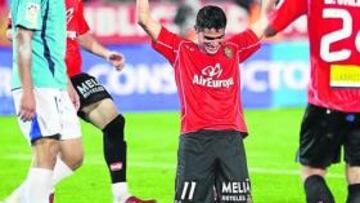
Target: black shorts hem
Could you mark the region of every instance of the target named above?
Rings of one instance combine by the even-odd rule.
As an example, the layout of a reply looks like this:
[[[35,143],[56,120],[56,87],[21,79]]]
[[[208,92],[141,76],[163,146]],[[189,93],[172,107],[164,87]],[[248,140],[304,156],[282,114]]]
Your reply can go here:
[[[300,158],[297,162],[304,166],[308,166],[314,168],[318,168],[325,169],[332,165],[332,164],[336,164],[341,162],[339,161],[328,163],[315,163],[306,159]]]
[[[74,87],[80,98],[80,107],[78,112],[78,116],[83,119],[83,120],[88,121],[85,114],[81,109],[85,107],[98,102],[105,99],[113,99],[104,86],[101,85],[96,79],[96,78],[86,73],[81,73],[79,74],[71,77],[71,81]],[[92,85],[87,85],[90,83]]]

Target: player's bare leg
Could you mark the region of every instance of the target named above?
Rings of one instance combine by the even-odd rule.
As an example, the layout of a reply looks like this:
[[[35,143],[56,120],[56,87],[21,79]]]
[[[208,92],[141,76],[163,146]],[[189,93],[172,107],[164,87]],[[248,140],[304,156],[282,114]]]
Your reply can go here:
[[[48,197],[51,186],[53,173],[53,169],[55,165],[56,161],[56,157],[58,153],[59,149],[59,141],[55,139],[47,138],[41,138],[33,143],[32,149],[33,153],[33,162],[27,177],[26,183],[24,190],[24,196],[26,200],[30,203],[48,203]]]
[[[82,164],[84,155],[83,151],[82,142],[81,138],[77,138],[73,139],[63,140],[60,143],[60,155],[58,156],[56,164],[54,170],[53,181],[51,193],[49,197],[49,203],[53,203],[54,201],[54,193],[55,187],[59,182],[68,177],[72,175],[73,175],[74,171],[79,168]]]
[[[60,142],[60,159],[70,168],[74,171],[80,167],[83,161],[84,154],[82,144],[82,140],[81,138],[78,138],[74,139],[64,140]]]
[[[75,138],[77,139],[72,139],[60,141],[60,155],[57,157],[53,172],[52,183],[52,187],[55,187],[59,182],[67,177],[71,176],[76,169],[79,168],[83,161],[83,157],[82,142],[80,138]],[[3,203],[20,203],[24,197],[25,187],[27,183],[25,182],[15,190],[5,199]],[[53,200],[48,201],[51,203],[54,201]],[[53,199],[53,196],[52,197],[49,199]]]
[[[155,202],[154,200],[146,201],[141,200],[131,195],[128,188],[126,177],[126,156],[127,148],[126,143],[124,136],[125,119],[118,111],[115,105],[111,99],[103,99],[103,100],[87,106],[81,109],[82,112],[84,112],[87,118],[93,125],[102,130],[104,137],[104,154],[109,170],[111,176],[113,197],[114,203],[151,203]]]
[[[27,180],[19,187],[8,197],[4,201],[4,203],[19,203],[30,197],[29,196],[29,187],[35,183],[30,182],[29,176],[34,176],[34,170],[35,172],[35,177],[37,172],[42,174],[40,175],[44,178],[48,177],[51,181],[51,177],[53,174],[53,170],[55,163],[55,159],[53,159],[53,155],[55,158],[58,150],[58,141],[52,139],[48,139],[47,138],[43,139],[37,140],[32,148],[34,160],[33,158],[32,168],[30,170]],[[47,184],[41,186],[41,188],[37,188],[38,190],[42,190],[44,195],[48,192],[43,190],[49,190],[45,188],[47,188]],[[42,192],[41,191],[37,191],[36,193]],[[36,182],[35,185],[39,185]]]

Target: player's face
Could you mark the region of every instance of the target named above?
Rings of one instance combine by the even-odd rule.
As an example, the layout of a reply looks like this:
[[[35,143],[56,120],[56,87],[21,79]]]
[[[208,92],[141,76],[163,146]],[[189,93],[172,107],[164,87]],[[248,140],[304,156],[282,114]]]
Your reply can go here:
[[[225,29],[218,29],[218,30],[213,28],[211,29],[205,28],[204,30],[198,31],[198,40],[200,48],[208,54],[212,55],[216,54],[224,40]]]

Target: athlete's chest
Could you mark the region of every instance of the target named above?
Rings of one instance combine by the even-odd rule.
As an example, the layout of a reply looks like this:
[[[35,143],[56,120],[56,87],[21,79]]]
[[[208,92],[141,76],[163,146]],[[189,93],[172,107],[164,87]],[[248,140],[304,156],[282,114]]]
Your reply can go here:
[[[200,72],[208,72],[213,74],[218,73],[227,74],[231,74],[238,69],[239,58],[237,57],[235,48],[224,46],[220,47],[216,54],[207,54],[202,51],[195,45],[186,45],[181,47],[179,51],[178,59],[179,65],[184,66],[188,71],[197,73]]]
[[[186,47],[182,50],[180,49],[179,57],[178,62],[177,74],[183,81],[195,86],[201,86],[211,88],[229,88],[233,86],[238,83],[239,79],[239,60],[235,53],[234,49],[227,47],[221,47],[217,53],[213,55],[206,54],[201,51],[195,47]]]

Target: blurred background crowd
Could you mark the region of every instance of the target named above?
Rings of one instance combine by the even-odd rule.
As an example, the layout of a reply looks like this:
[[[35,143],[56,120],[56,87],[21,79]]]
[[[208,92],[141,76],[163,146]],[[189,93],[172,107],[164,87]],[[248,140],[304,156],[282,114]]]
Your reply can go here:
[[[229,4],[236,5],[240,8],[246,12],[246,14],[249,18],[249,22],[251,22],[253,18],[256,18],[258,12],[259,4],[259,0],[152,0],[153,3],[158,3],[160,4],[165,3],[175,5],[177,6],[176,13],[173,17],[173,23],[180,28],[176,30],[185,36],[189,29],[193,26],[196,12],[203,4],[212,3]],[[4,38],[4,33],[6,28],[8,4],[10,3],[10,0],[0,0],[0,24],[1,22],[0,31],[0,44],[7,44]],[[115,5],[128,5],[134,4],[135,0],[83,0],[87,6],[102,5],[108,6]]]
[[[178,110],[178,101],[172,72],[167,62],[150,48],[148,35],[137,25],[135,0],[83,0],[85,3],[84,14],[93,35],[103,44],[125,54],[127,58],[126,69],[120,73],[114,73],[108,64],[83,52],[84,70],[96,76],[107,88],[112,94],[115,100],[124,111],[137,111]],[[302,17],[291,25],[280,35],[264,44],[262,49],[244,64],[243,85],[244,106],[250,108],[265,108],[303,106],[306,101],[306,87],[308,79],[307,26],[306,17]],[[199,8],[206,4],[214,3],[224,9],[228,19],[226,31],[228,37],[245,30],[257,18],[259,11],[259,0],[150,0],[152,16],[159,20],[163,26],[174,32],[191,39],[196,39],[194,29],[196,14]],[[5,38],[8,14],[8,5],[11,0],[0,0],[0,80],[5,82],[0,83],[0,104],[0,115],[11,115],[14,111],[11,98],[11,89],[10,82],[11,78],[12,56],[11,44]],[[296,101],[291,98],[301,98]],[[139,101],[149,101],[144,104]]]

